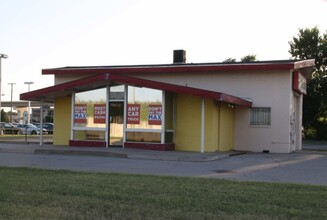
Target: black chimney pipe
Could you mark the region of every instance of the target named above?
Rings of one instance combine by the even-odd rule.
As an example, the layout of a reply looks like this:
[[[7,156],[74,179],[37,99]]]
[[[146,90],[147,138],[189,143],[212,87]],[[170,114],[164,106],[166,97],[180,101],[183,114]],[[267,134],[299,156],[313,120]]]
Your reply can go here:
[[[186,63],[186,51],[184,50],[174,50],[173,53],[174,51],[173,62],[175,64]]]

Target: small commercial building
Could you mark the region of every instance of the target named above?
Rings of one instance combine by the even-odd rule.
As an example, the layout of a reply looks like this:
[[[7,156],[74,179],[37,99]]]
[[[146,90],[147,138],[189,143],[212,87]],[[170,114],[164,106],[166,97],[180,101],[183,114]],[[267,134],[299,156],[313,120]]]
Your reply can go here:
[[[314,60],[295,61],[296,60],[223,63],[185,63],[185,51],[177,49],[174,53],[174,63],[165,65],[144,65],[77,67],[69,67],[49,69],[43,69],[41,74],[53,74],[55,79],[54,86],[49,87],[25,93],[20,95],[21,100],[28,100],[54,103],[54,145],[60,145],[79,146],[139,148],[143,149],[206,152],[237,150],[244,151],[282,153],[289,153],[302,148],[302,104],[303,96],[306,92],[306,82],[310,77],[314,64]]]

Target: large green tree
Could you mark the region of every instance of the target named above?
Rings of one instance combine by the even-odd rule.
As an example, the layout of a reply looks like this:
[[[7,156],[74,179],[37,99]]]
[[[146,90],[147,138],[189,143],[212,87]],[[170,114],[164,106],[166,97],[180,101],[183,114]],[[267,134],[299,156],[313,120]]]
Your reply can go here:
[[[317,27],[312,28],[300,29],[298,35],[289,42],[290,47],[289,51],[293,58],[302,60],[307,59],[315,59],[315,68],[311,78],[307,84],[307,94],[304,98],[303,103],[303,124],[305,131],[305,137],[308,138],[327,139],[327,69],[326,71],[327,63],[327,33],[322,35]]]

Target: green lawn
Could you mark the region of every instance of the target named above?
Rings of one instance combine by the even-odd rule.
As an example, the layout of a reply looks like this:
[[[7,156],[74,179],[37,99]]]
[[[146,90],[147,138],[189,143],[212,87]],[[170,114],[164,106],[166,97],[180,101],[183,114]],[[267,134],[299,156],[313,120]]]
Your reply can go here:
[[[91,173],[60,171],[54,171],[24,168],[10,168],[0,167],[0,219],[252,219],[327,219],[327,186],[246,182],[241,182],[202,178],[166,177],[138,175]]]

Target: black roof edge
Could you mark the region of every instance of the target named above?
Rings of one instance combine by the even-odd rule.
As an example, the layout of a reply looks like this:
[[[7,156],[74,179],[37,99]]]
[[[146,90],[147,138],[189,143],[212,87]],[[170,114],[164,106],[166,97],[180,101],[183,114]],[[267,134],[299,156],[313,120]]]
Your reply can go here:
[[[148,64],[132,65],[134,64],[128,65],[124,65],[94,66],[69,66],[54,68],[43,68],[49,70],[54,69],[58,70],[59,69],[87,69],[92,68],[96,69],[109,68],[117,68],[132,67],[136,68],[149,67],[162,67],[191,66],[196,66],[217,65],[238,65],[242,64],[246,65],[247,64],[289,64],[297,62],[303,60],[298,60],[292,59],[294,60],[271,60],[261,61],[241,62],[217,62],[197,63],[186,63],[180,64],[182,63],[174,64],[175,63],[169,64]]]

